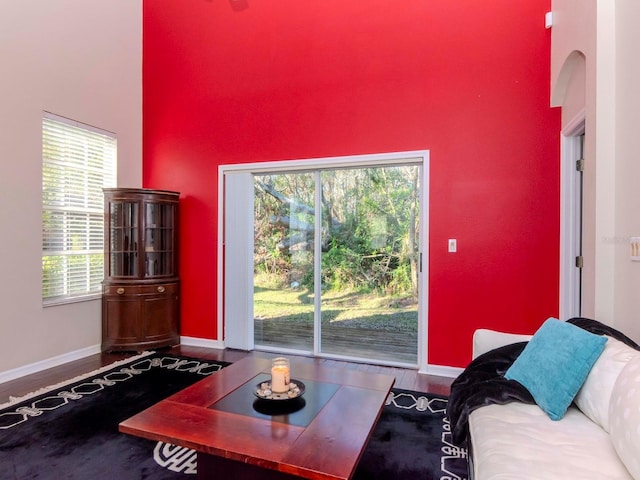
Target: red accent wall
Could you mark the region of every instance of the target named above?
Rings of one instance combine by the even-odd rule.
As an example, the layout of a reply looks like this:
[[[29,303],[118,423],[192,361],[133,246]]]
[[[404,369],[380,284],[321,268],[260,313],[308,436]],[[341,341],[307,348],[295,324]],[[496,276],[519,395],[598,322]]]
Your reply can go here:
[[[181,223],[182,335],[216,339],[217,166],[223,164],[429,149],[430,153],[429,258],[429,364],[464,367],[470,358],[472,332],[479,327],[531,333],[549,316],[558,316],[559,288],[559,110],[549,108],[550,32],[544,28],[544,13],[550,9],[550,0],[366,0],[143,0],[143,186],[181,191]],[[447,253],[448,238],[458,239],[458,254]]]

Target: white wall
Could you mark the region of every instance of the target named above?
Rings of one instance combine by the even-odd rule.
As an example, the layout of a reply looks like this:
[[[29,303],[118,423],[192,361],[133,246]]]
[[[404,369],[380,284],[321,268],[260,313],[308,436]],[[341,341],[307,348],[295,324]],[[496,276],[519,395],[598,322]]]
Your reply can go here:
[[[118,139],[118,183],[122,186],[141,186],[142,176],[142,37],[141,0],[0,0],[0,143],[2,150],[0,181],[0,263],[3,267],[0,279],[0,329],[2,341],[0,373],[71,353],[98,350],[101,339],[101,319],[100,300],[45,308],[41,304],[41,124],[44,110],[114,132]]]
[[[73,352],[97,351],[100,340],[100,300],[43,309],[41,302],[41,118],[45,110],[118,133],[118,185],[140,187],[142,179],[142,82],[141,73],[142,51],[141,0],[0,0],[0,143],[2,150],[0,185],[0,263],[4,268],[0,281],[0,327],[3,350],[0,360],[0,373]],[[629,262],[628,236],[640,236],[640,194],[636,184],[640,178],[640,138],[636,119],[640,106],[640,61],[636,45],[640,45],[640,1],[628,0],[553,0],[554,24],[552,31],[552,105],[561,105],[566,98],[574,112],[580,94],[563,92],[561,73],[566,58],[576,49],[584,55],[584,91],[587,135],[586,158],[585,278],[585,313],[621,329],[640,342],[640,263]]]
[[[640,3],[636,0],[553,0],[552,5],[554,23],[552,30],[551,84],[553,105],[564,105],[575,111],[576,92],[566,91],[581,82],[571,82],[565,67],[573,52],[578,51],[584,55],[584,106],[586,123],[584,225],[583,245],[585,258],[583,315],[600,320],[615,327],[640,342],[640,323],[636,319],[640,312],[640,264],[629,260],[629,236],[640,236],[640,216],[635,206],[640,204],[640,192],[637,187],[640,176],[640,161],[637,154],[640,144],[636,118],[640,107],[638,80],[640,73],[640,58],[637,53],[640,36],[637,25],[640,20]],[[563,116],[563,124],[572,120]]]
[[[595,184],[596,106],[596,22],[596,0],[552,0],[553,19],[551,53],[551,105],[563,107],[563,128],[574,120],[568,111],[577,112],[581,110],[585,112],[585,159],[586,169],[584,177],[585,188],[583,222],[583,254],[585,258],[585,265],[583,271],[583,315],[594,317],[596,284],[595,262],[596,252]],[[583,82],[582,105],[577,104],[579,94],[575,92],[575,86]]]
[[[636,0],[617,0],[615,16],[616,26],[616,138],[616,160],[615,191],[616,213],[615,217],[616,235],[621,241],[616,242],[615,255],[616,282],[615,286],[616,324],[638,342],[640,342],[640,262],[630,262],[630,250],[626,239],[631,236],[640,236],[640,131],[638,120],[640,109],[640,54],[637,49],[640,44],[640,2]]]

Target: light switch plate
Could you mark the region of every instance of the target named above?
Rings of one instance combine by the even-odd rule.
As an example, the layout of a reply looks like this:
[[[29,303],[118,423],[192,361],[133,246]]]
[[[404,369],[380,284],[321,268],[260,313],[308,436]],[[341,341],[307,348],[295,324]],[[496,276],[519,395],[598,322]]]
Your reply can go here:
[[[449,239],[448,242],[448,251],[449,253],[453,253],[457,252],[457,240],[455,239]]]
[[[633,261],[640,261],[640,237],[631,237],[630,240],[630,259]]]

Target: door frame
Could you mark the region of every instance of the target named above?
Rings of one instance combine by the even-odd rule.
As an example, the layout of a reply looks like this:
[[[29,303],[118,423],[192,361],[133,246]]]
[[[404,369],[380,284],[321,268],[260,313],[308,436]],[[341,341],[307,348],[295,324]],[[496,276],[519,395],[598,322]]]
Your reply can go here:
[[[582,207],[580,178],[576,170],[576,161],[580,153],[580,138],[585,132],[585,112],[583,109],[561,130],[561,144],[560,215],[560,261],[559,270],[560,276],[559,313],[560,319],[564,320],[581,315],[581,272],[575,265],[575,258],[582,253],[580,248],[582,223],[581,215]]]
[[[250,350],[254,349],[253,329],[253,306],[246,296],[253,296],[253,288],[248,286],[246,272],[253,271],[253,234],[253,206],[253,182],[250,190],[245,180],[257,173],[306,171],[320,169],[400,165],[410,162],[422,164],[420,198],[420,216],[419,243],[420,259],[419,263],[418,350],[418,369],[423,372],[428,365],[428,286],[429,198],[429,150],[419,150],[365,155],[361,155],[239,164],[220,165],[218,169],[218,231],[217,312],[218,332],[223,332],[223,347]],[[247,220],[243,215],[227,215],[227,191],[229,187],[242,190],[242,199],[233,203],[233,212],[237,213],[251,207],[251,214]],[[226,269],[227,256],[234,256],[234,269]],[[239,239],[233,236],[231,230],[237,228],[245,234]],[[227,322],[226,318],[236,320]],[[251,230],[247,230],[251,221]]]

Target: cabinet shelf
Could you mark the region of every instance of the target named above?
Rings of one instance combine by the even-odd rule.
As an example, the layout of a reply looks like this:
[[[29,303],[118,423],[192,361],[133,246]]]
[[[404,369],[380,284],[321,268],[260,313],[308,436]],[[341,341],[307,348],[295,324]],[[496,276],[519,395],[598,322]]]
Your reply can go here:
[[[104,189],[105,201],[105,276],[103,284],[102,317],[102,351],[127,350],[135,351],[179,344],[179,286],[177,252],[177,234],[179,193],[161,190],[116,188]]]

